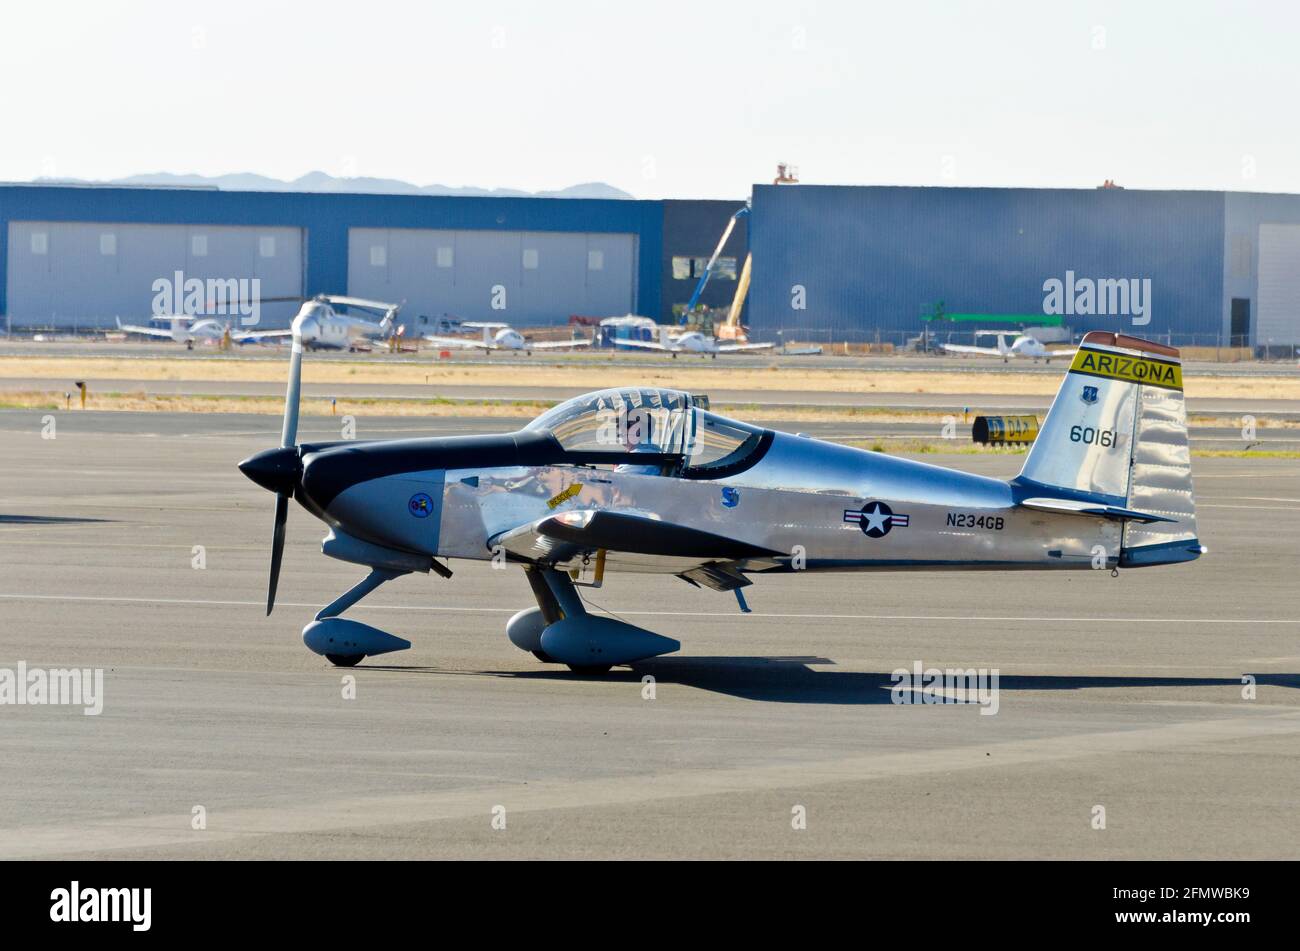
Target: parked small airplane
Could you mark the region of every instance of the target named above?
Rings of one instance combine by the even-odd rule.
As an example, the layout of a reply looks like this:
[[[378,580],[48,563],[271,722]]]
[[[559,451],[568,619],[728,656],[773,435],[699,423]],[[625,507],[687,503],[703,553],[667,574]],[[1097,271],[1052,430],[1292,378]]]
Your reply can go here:
[[[976,336],[995,336],[997,340],[997,347],[985,347],[951,344],[944,344],[943,349],[948,352],[1002,357],[1004,362],[1009,362],[1010,357],[1029,357],[1036,361],[1041,358],[1050,363],[1051,358],[1062,358],[1072,356],[1076,353],[1076,349],[1065,349],[1053,350],[1046,347],[1042,342],[1031,336],[1018,333],[1010,345],[1006,344],[1006,338],[1013,335],[1008,331],[976,331]]]
[[[675,389],[608,389],[570,399],[514,433],[299,445],[297,439],[303,343],[293,339],[281,443],[239,463],[245,476],[276,495],[267,613],[275,606],[290,498],[327,525],[323,554],[369,568],[369,575],[318,613],[301,634],[308,648],[340,666],[411,645],[400,637],[339,615],[384,583],[411,572],[453,574],[439,558],[510,562],[522,568],[537,604],[512,616],[505,627],[511,643],[547,662],[590,673],[677,650],[679,642],[614,618],[589,614],[575,584],[600,585],[609,571],[668,573],[698,587],[732,592],[747,611],[740,589],[765,574],[786,572],[1133,568],[1192,561],[1204,553],[1197,536],[1179,352],[1173,348],[1110,332],[1086,335],[1017,478],[1005,481],[754,426],[711,413],[703,399]]]
[[[696,330],[677,334],[672,333],[665,328],[661,328],[660,342],[629,339],[618,339],[618,345],[671,353],[674,358],[680,353],[697,353],[715,358],[720,354],[766,350],[774,349],[775,343],[721,343],[714,338]]]
[[[348,349],[359,339],[365,337],[387,337],[392,335],[395,318],[402,305],[339,295],[319,295],[303,302],[295,321],[302,320],[298,331],[303,344],[308,349]],[[126,332],[171,339],[191,346],[196,341],[220,341],[228,333],[233,343],[245,343],[292,336],[293,329],[261,330],[256,328],[235,329],[230,322],[222,322],[210,317],[196,318],[181,315],[169,317],[171,328],[167,329],[117,323],[119,329]],[[381,312],[384,316],[377,322],[337,312],[334,305]],[[273,298],[261,302],[296,300],[301,298]]]
[[[191,347],[196,342],[206,342],[217,343],[223,340],[228,331],[232,341],[241,343],[250,341],[257,336],[263,336],[250,331],[234,330],[229,321],[221,321],[208,317],[198,318],[182,315],[156,319],[167,319],[170,324],[169,328],[155,327],[121,323],[120,319],[115,320],[119,331],[175,341]]]
[[[425,335],[422,339],[437,346],[464,349],[480,349],[490,353],[494,351],[523,351],[529,354],[534,350],[574,349],[591,346],[592,341],[588,339],[549,341],[529,341],[521,334],[504,322],[460,322],[459,327],[482,330],[482,340],[465,338]]]

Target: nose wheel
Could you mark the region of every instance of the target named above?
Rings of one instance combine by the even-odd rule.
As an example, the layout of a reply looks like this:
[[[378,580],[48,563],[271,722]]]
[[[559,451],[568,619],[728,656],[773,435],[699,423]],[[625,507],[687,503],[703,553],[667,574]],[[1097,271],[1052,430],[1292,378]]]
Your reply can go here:
[[[338,616],[382,584],[410,572],[403,570],[374,568],[368,576],[317,614],[315,618],[303,631],[304,644],[313,652],[325,657],[333,666],[347,668],[353,667],[366,657],[409,648],[411,643],[390,633]]]

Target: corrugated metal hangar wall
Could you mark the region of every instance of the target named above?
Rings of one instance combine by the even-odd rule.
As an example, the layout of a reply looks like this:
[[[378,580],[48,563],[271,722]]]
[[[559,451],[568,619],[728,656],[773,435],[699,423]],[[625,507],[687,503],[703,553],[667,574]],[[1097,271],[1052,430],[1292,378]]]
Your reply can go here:
[[[298,228],[172,225],[106,222],[10,221],[8,231],[8,296],[14,321],[48,322],[60,326],[95,326],[113,318],[142,324],[155,314],[154,301],[161,293],[172,311],[177,311],[175,288],[190,280],[258,279],[261,298],[296,296],[303,294],[304,246],[302,230]],[[260,317],[283,324],[298,308],[288,303],[264,307]]]
[[[1300,345],[1300,196],[1292,195],[1248,193],[1227,193],[1225,200],[1224,308],[1223,318],[1226,331],[1235,337],[1247,335],[1250,342],[1259,347]]]
[[[404,320],[445,315],[530,324],[562,323],[572,314],[601,317],[632,311],[670,322],[674,305],[684,303],[728,220],[742,202],[487,198],[229,192],[189,189],[9,185],[0,187],[0,308],[15,328],[111,326],[115,317],[137,322],[153,313],[154,280],[174,278],[260,279],[262,297],[341,292],[407,301]],[[1063,315],[1071,329],[1120,328],[1182,344],[1300,345],[1300,196],[1254,193],[760,185],[753,188],[752,212],[735,230],[703,302],[725,308],[736,288],[731,272],[753,250],[754,268],[747,317],[754,339],[893,340],[916,335],[940,302],[944,312],[1031,316],[1045,312],[1047,281],[1109,283],[1110,293],[1092,312]],[[264,327],[284,326],[294,305],[264,307]]]
[[[1149,308],[1135,318],[1113,294],[1091,314],[1064,314],[1073,330],[1120,329],[1185,345],[1237,342],[1300,344],[1300,290],[1285,276],[1300,274],[1293,234],[1277,224],[1300,224],[1300,196],[1115,190],[796,186],[754,186],[750,245],[755,263],[749,322],[757,339],[898,340],[921,331],[923,317],[941,303],[946,313],[1040,316],[1049,302],[1045,282],[1151,281]],[[953,326],[932,322],[931,328],[944,332]]]
[[[630,311],[659,312],[659,249],[662,243],[663,209],[657,201],[491,198],[231,192],[217,190],[16,185],[0,187],[0,258],[6,262],[0,287],[0,310],[15,328],[112,326],[115,318],[138,321],[153,314],[154,281],[182,272],[186,278],[262,279],[261,296],[330,293],[372,294],[418,304],[418,311],[530,324],[563,323],[572,313],[603,317]],[[263,326],[282,326],[294,312],[292,307],[263,310]],[[433,295],[448,280],[454,292],[448,300]],[[442,250],[453,247],[450,267]]]
[[[603,316],[629,314],[635,307],[637,236],[629,234],[354,228],[349,233],[348,289],[350,294],[382,300],[405,301],[403,317],[425,327],[442,315],[475,320],[503,319],[529,325],[552,323],[559,317],[573,314]]]

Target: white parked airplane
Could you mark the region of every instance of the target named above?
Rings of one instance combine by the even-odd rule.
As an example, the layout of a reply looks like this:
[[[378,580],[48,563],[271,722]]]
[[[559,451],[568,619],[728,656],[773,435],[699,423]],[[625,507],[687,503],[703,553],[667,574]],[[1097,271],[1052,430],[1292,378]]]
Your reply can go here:
[[[480,349],[489,353],[495,351],[522,351],[567,349],[589,347],[593,341],[586,339],[551,341],[529,341],[507,324],[495,322],[462,322],[461,328],[482,329],[482,340],[463,338],[426,335],[421,339],[438,346],[465,349]]]
[[[219,321],[213,318],[196,318],[186,315],[169,317],[170,328],[152,327],[122,323],[117,319],[117,329],[124,332],[168,339],[189,345],[195,342],[220,342],[229,328],[232,341],[241,342],[256,335],[255,332],[235,331],[228,323]]]
[[[720,354],[774,349],[775,343],[719,343],[715,338],[698,331],[689,331],[675,335],[666,328],[661,328],[660,342],[623,339],[616,341],[619,345],[670,353],[675,358],[678,353],[697,353],[714,357]]]
[[[943,349],[948,352],[986,356],[1002,357],[1004,362],[1009,362],[1010,357],[1028,357],[1036,361],[1041,358],[1050,363],[1050,359],[1069,357],[1076,353],[1076,349],[1049,349],[1042,342],[1031,336],[1018,333],[1011,344],[1007,344],[1006,339],[1012,333],[1004,331],[977,331],[976,336],[995,336],[997,340],[997,347],[986,347],[951,344],[944,344]]]
[[[302,318],[301,331],[303,344],[308,349],[349,349],[359,337],[391,337],[396,315],[402,305],[337,295],[319,295],[302,303],[297,317]],[[222,322],[210,317],[198,318],[182,315],[170,317],[170,329],[118,323],[118,330],[159,338],[166,338],[192,346],[195,341],[219,342],[228,331],[232,341],[238,343],[290,337],[292,330],[235,329],[230,322]],[[377,322],[340,313],[334,309],[335,305],[383,312],[383,317]]]

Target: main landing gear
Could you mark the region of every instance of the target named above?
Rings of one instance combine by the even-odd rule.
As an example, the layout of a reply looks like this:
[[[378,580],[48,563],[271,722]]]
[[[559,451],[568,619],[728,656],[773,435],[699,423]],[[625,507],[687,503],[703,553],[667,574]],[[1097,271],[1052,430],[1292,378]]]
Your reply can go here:
[[[506,634],[514,645],[531,653],[544,663],[563,663],[576,673],[590,675],[606,674],[614,665],[626,664],[678,650],[681,646],[677,641],[611,618],[588,614],[570,576],[553,568],[529,566],[524,570],[539,606],[518,612],[507,621]]]

